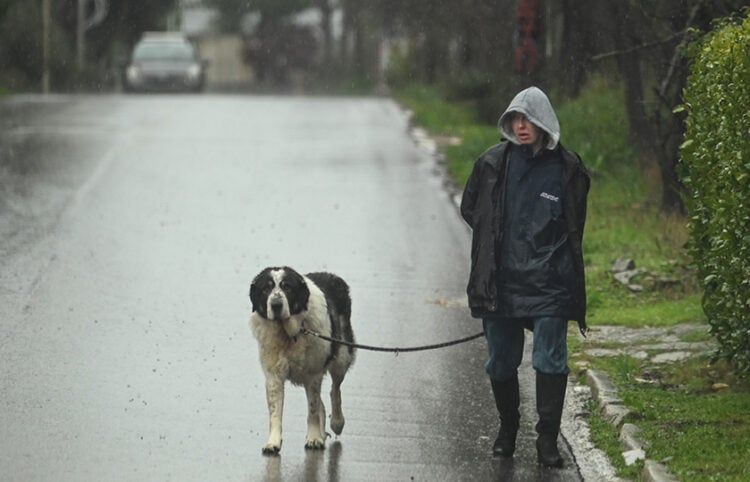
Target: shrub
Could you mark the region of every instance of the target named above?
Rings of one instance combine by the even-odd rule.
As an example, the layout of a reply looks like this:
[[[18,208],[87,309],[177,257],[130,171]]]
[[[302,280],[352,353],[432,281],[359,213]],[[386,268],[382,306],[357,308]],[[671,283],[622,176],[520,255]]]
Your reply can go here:
[[[719,355],[730,360],[742,375],[750,375],[750,109],[750,21],[745,10],[745,19],[726,20],[705,37],[691,45],[688,52],[691,62],[691,72],[684,90],[684,107],[687,112],[685,141],[681,147],[681,178],[687,189],[684,198],[690,217],[688,250],[696,264],[703,289],[703,307],[719,346]]]

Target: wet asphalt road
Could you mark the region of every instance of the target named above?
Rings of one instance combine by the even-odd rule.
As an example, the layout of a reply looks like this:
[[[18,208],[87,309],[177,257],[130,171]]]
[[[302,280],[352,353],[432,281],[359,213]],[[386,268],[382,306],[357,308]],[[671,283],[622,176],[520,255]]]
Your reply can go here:
[[[446,194],[432,160],[422,156],[408,136],[405,114],[390,100],[286,97],[113,95],[109,96],[25,96],[0,99],[0,339],[0,464],[3,480],[473,480],[582,480],[573,456],[562,438],[566,470],[541,469],[536,465],[532,374],[524,362],[524,411],[518,453],[512,462],[490,456],[498,422],[484,370],[484,340],[435,351],[394,355],[361,351],[342,388],[346,429],[321,452],[304,451],[306,409],[303,389],[287,385],[282,455],[262,457],[268,424],[263,377],[248,324],[250,278],[265,266],[286,264],[303,271],[329,270],[343,276],[352,288],[354,333],[362,344],[409,347],[472,335],[482,328],[464,306],[464,288],[468,267],[469,233]]]

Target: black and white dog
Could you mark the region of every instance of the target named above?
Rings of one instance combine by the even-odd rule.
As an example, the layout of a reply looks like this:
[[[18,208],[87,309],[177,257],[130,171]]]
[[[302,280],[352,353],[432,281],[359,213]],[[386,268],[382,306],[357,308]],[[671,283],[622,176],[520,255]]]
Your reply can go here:
[[[278,454],[281,449],[282,416],[285,381],[305,387],[308,404],[307,431],[305,449],[325,449],[325,407],[321,399],[321,384],[326,371],[331,375],[332,385],[330,394],[332,407],[331,428],[337,435],[342,432],[345,421],[342,411],[340,387],[347,372],[354,361],[354,349],[350,346],[329,342],[314,336],[301,333],[302,327],[332,338],[353,343],[354,337],[350,322],[351,304],[348,285],[338,276],[328,273],[311,273],[303,275],[288,267],[269,267],[260,272],[252,281],[249,294],[252,304],[251,327],[259,347],[260,362],[266,378],[266,395],[270,419],[270,434],[262,453],[268,455]]]

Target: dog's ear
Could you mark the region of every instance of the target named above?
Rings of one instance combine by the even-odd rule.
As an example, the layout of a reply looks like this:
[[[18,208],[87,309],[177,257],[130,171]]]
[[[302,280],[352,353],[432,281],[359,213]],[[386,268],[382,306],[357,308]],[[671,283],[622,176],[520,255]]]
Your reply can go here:
[[[253,311],[256,311],[256,304],[257,292],[258,290],[256,284],[253,279],[253,282],[251,282],[249,293],[249,297],[251,301]]]
[[[249,297],[251,301],[252,305],[252,309],[255,313],[256,310],[261,316],[266,317],[266,304],[262,301],[261,289],[259,285],[257,277],[251,282],[249,293]]]
[[[307,285],[307,280],[301,275],[295,271],[290,270],[286,272],[289,274],[289,281],[291,281],[291,289],[293,293],[289,298],[290,304],[290,312],[293,314],[297,314],[307,310],[309,297],[310,297],[310,291]]]
[[[308,301],[310,296],[310,292],[307,284],[303,282],[295,296],[292,311],[292,313],[299,313],[303,311],[307,310]]]

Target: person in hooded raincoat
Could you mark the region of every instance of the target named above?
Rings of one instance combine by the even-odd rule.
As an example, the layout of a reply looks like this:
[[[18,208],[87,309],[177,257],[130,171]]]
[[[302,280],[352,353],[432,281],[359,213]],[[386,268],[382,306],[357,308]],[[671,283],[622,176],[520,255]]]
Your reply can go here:
[[[517,370],[522,360],[525,328],[533,331],[532,364],[536,374],[537,436],[536,446],[539,464],[560,468],[563,463],[557,444],[568,374],[566,337],[568,321],[577,321],[582,334],[586,332],[586,300],[582,243],[590,178],[579,156],[561,145],[559,121],[546,94],[537,87],[530,87],[517,94],[499,119],[498,126],[506,140],[488,149],[476,161],[462,196],[461,215],[472,229],[471,265],[467,293],[472,316],[482,319],[488,347],[488,359],[486,365],[500,419],[500,428],[492,450],[496,456],[511,457],[514,453],[519,423],[519,391]]]

